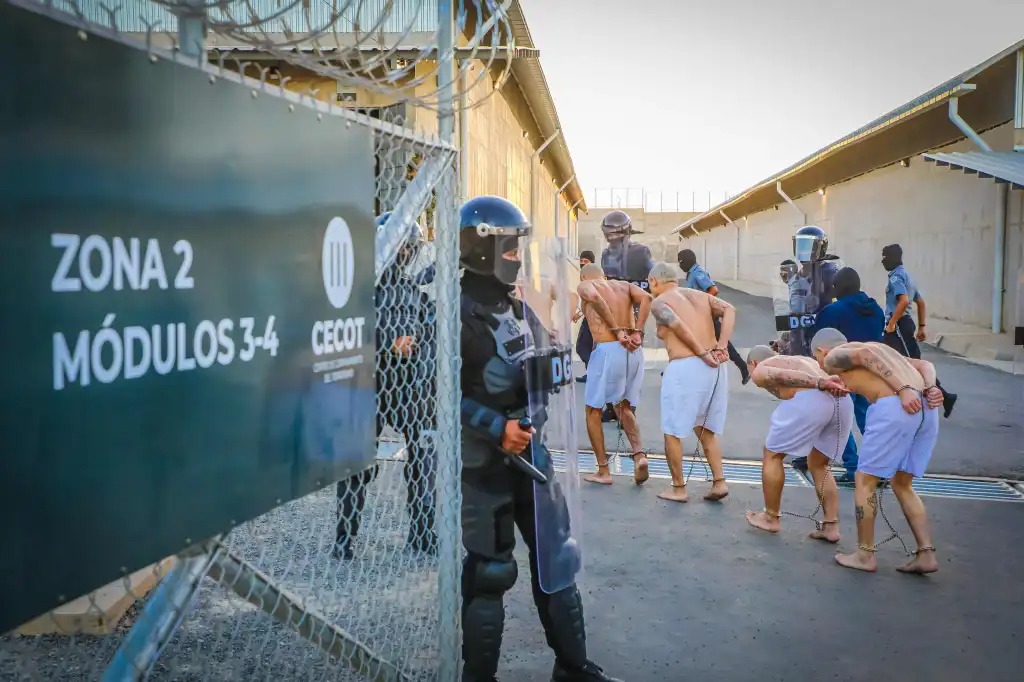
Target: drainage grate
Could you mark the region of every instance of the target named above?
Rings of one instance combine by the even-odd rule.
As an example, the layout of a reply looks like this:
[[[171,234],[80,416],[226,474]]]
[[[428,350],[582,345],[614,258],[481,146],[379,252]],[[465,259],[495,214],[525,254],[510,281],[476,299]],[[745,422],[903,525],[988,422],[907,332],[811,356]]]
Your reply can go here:
[[[733,463],[723,463],[724,475],[729,482],[761,484],[761,466],[756,463],[745,464]],[[695,480],[711,480],[710,471],[702,461],[684,457],[683,466],[684,476],[688,474]],[[632,477],[634,472],[632,459],[628,457],[613,457],[611,463],[611,474]],[[670,475],[666,459],[648,458],[650,477],[668,479]],[[596,459],[592,453],[579,453],[579,465],[581,472],[596,472]],[[811,487],[798,473],[787,466],[785,470],[785,484],[801,487]],[[552,459],[556,470],[564,471],[565,466],[564,454],[552,453]]]
[[[1000,481],[925,476],[914,481],[914,488],[920,496],[993,501],[1024,502],[1024,494],[1006,482]],[[835,475],[840,475],[845,471],[841,469],[834,469]],[[845,488],[852,489],[848,484]],[[803,474],[806,478],[810,474]]]

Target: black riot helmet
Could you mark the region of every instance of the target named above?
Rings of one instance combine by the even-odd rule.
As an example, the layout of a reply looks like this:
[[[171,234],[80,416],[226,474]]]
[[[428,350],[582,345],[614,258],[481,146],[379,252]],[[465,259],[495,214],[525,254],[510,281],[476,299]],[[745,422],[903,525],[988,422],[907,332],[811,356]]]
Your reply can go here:
[[[795,260],[802,263],[814,262],[822,260],[826,254],[828,246],[828,239],[826,234],[820,227],[809,225],[799,229],[793,237],[793,251]]]
[[[395,258],[394,264],[400,267],[404,267],[414,261],[425,241],[425,234],[423,229],[418,222],[414,222],[412,231],[408,235],[400,246]],[[382,234],[384,226],[391,215],[391,212],[385,212],[376,218],[375,223],[378,236]]]
[[[633,229],[631,219],[629,215],[622,211],[617,210],[609,213],[602,220],[601,228],[606,241],[610,242],[620,240],[629,234],[643,234]]]
[[[460,208],[460,263],[466,270],[480,275],[491,276],[508,285],[514,284],[519,273],[520,263],[518,252],[520,239],[529,236],[531,229],[529,222],[518,206],[504,198],[493,196],[481,196],[468,201]]]

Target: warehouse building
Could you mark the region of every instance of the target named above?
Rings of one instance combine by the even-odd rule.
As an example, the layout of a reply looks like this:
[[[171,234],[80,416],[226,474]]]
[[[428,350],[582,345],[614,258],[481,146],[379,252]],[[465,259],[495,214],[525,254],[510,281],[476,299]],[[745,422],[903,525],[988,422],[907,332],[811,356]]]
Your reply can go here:
[[[905,262],[927,299],[929,316],[954,323],[961,334],[994,335],[991,346],[1009,348],[1008,337],[1024,317],[1024,48],[1023,41],[677,227],[680,247],[691,247],[720,278],[771,286],[780,260],[791,256],[791,236],[802,224],[817,224],[829,234],[831,251],[860,272],[866,292],[877,298],[883,296],[887,277],[879,261],[882,246],[895,242],[903,245]]]

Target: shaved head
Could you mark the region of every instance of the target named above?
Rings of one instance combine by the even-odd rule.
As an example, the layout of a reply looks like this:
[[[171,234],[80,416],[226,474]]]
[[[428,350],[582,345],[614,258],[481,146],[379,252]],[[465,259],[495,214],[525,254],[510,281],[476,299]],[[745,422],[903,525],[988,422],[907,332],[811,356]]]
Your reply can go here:
[[[776,352],[766,345],[757,345],[750,349],[747,358],[747,362],[759,363],[769,358],[776,356]]]
[[[587,263],[581,270],[581,279],[586,280],[591,280],[604,278],[605,274],[601,266],[596,263]]]
[[[820,350],[826,353],[841,345],[848,343],[847,339],[841,332],[836,329],[828,327],[820,330],[815,334],[811,342],[811,349],[816,352]]]
[[[648,279],[659,284],[678,281],[679,275],[677,267],[667,262],[657,262],[648,274]]]

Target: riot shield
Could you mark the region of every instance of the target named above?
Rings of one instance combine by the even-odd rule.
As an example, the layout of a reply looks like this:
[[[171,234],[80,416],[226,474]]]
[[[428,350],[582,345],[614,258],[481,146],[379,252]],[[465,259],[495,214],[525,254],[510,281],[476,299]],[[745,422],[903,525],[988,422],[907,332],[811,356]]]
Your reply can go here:
[[[772,343],[780,354],[812,356],[810,345],[816,326],[817,314],[835,298],[834,285],[835,274],[842,268],[842,262],[836,258],[821,261],[797,263],[780,263],[769,276],[772,287],[773,306],[776,324],[776,337]]]
[[[539,582],[542,590],[550,594],[572,585],[582,567],[582,556],[579,542],[580,534],[579,472],[576,441],[578,409],[574,390],[571,316],[577,302],[568,259],[566,239],[533,237],[521,244],[522,269],[517,288],[531,328],[532,346],[525,361],[526,386],[529,399],[528,418],[536,431],[528,450],[530,461],[547,481],[534,480],[535,532]],[[561,456],[565,464],[563,471],[555,471],[553,457]]]

